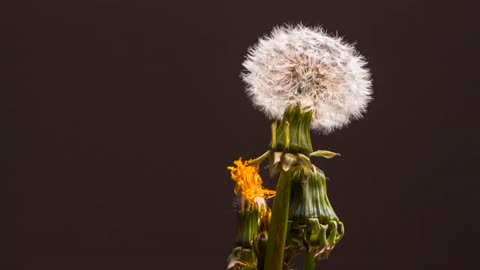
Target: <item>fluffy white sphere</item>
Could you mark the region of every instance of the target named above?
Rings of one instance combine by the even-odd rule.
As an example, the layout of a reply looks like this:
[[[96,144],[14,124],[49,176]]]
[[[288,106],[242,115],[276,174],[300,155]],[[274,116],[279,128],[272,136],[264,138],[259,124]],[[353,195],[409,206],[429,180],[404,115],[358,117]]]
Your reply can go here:
[[[363,57],[357,53],[353,46],[343,42],[341,38],[328,35],[322,28],[309,28],[298,24],[298,26],[284,26],[275,28],[271,34],[260,39],[256,45],[250,48],[243,65],[246,70],[242,73],[242,77],[247,85],[246,90],[255,105],[265,112],[268,117],[280,120],[287,107],[298,104],[304,110],[313,111],[312,128],[324,133],[328,133],[347,124],[353,119],[360,118],[365,111],[372,94],[370,75]]]

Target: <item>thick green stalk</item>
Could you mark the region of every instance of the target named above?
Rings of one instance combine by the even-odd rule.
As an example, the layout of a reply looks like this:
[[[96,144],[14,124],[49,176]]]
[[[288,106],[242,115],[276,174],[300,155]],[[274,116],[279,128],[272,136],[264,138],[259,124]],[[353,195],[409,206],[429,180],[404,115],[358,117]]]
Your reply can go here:
[[[304,255],[304,270],[315,270],[315,256],[314,252],[309,252]]]
[[[265,270],[282,270],[284,262],[284,254],[285,248],[289,214],[292,181],[298,180],[304,176],[304,172],[300,169],[290,168],[286,169],[282,167],[279,178],[272,210],[272,216],[269,229],[265,261]],[[275,121],[272,125],[272,130],[271,153],[277,152],[293,154],[302,154],[307,156],[313,151],[310,136],[310,124],[312,117],[312,112],[305,112],[298,106],[294,106],[286,109],[283,118],[278,127]],[[275,157],[271,154],[271,161]]]
[[[285,245],[288,223],[288,215],[290,199],[291,186],[292,176],[293,176],[291,171],[287,172],[282,172],[279,178],[272,210],[272,214],[269,231],[269,238],[267,244],[265,263],[265,270],[282,270],[283,266],[283,260]]]

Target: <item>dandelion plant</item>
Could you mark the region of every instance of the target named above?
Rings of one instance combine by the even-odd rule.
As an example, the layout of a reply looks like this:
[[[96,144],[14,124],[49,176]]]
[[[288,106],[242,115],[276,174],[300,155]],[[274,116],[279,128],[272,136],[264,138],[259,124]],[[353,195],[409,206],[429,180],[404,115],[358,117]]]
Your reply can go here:
[[[321,27],[310,28],[302,25],[292,26],[284,25],[274,29],[271,34],[259,39],[258,43],[251,47],[244,63],[243,79],[246,84],[246,92],[254,105],[272,119],[271,140],[268,150],[257,158],[245,160],[239,159],[228,169],[235,184],[234,192],[238,203],[237,234],[234,248],[228,259],[227,269],[271,270],[292,269],[295,256],[304,256],[304,269],[312,270],[321,259],[327,258],[345,234],[344,225],[335,212],[328,198],[325,173],[311,162],[312,157],[334,158],[340,154],[326,150],[313,150],[310,129],[325,135],[348,124],[351,120],[361,118],[371,98],[371,80],[364,58],[351,46],[338,37],[327,34]],[[276,178],[276,191],[264,187],[258,168],[265,162],[271,177]]]

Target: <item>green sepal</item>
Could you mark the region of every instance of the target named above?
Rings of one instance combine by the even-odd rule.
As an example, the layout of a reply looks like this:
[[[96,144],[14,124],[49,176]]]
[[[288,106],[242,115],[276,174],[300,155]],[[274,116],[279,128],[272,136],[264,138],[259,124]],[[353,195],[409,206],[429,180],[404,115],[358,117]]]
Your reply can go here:
[[[271,178],[282,171],[286,172],[294,168],[297,169],[302,169],[305,176],[309,176],[311,171],[311,163],[309,157],[300,153],[295,154],[280,152],[274,152],[271,156],[270,174]]]
[[[321,224],[327,224],[332,220],[338,220],[338,219],[328,199],[326,187],[326,179],[322,171],[311,164],[311,168],[309,174],[303,179],[296,179],[292,183],[292,188],[290,208],[289,218],[295,221],[299,224],[307,224],[309,218],[318,218]]]
[[[259,165],[266,159],[271,155],[271,150],[265,152],[265,153],[258,157],[248,163],[249,166],[255,166]]]
[[[257,233],[260,216],[259,210],[254,208],[255,209],[243,210],[239,211],[237,215],[238,215],[238,220],[236,242],[236,246],[239,246],[248,248],[252,248],[252,242],[255,234]]]
[[[310,157],[323,157],[329,159],[330,159],[337,156],[342,156],[338,153],[337,153],[325,150],[318,150],[309,154]]]
[[[292,106],[285,110],[282,120],[275,133],[275,140],[272,138],[271,146],[273,151],[295,153],[301,153],[308,156],[313,150],[310,135],[310,124],[312,120],[312,112],[310,111],[305,112],[298,106]]]

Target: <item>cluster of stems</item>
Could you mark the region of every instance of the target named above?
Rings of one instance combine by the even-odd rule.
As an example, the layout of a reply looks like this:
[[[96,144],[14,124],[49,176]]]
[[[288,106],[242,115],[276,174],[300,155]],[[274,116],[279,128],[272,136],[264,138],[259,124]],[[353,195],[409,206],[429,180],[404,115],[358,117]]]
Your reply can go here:
[[[263,162],[268,160],[270,175],[278,178],[273,206],[270,210],[262,197],[258,202],[249,207],[241,207],[238,214],[237,237],[235,247],[229,258],[228,269],[263,270],[275,270],[292,269],[295,257],[304,256],[304,269],[313,270],[318,261],[327,257],[342,237],[344,233],[343,223],[337,217],[328,199],[326,187],[326,178],[322,171],[312,164],[310,158],[315,157],[333,158],[339,154],[323,150],[313,151],[310,136],[310,124],[313,113],[302,111],[298,105],[287,109],[279,126],[276,121],[272,125],[272,135],[270,148],[267,152],[256,159],[250,161],[248,166],[258,166]]]

